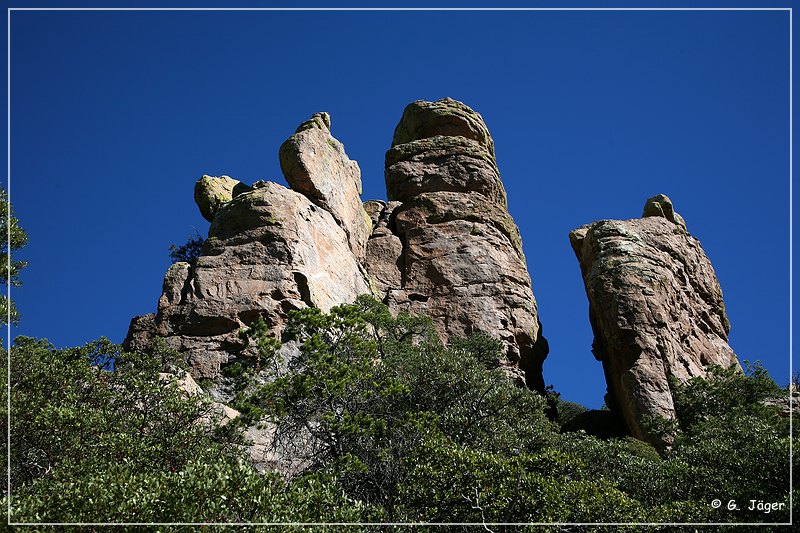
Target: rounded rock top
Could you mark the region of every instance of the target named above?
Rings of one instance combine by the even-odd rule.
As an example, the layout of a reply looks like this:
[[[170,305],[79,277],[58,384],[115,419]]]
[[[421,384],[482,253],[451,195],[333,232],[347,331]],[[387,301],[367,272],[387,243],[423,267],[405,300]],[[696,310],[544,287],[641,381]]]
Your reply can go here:
[[[477,141],[494,158],[494,143],[481,115],[463,103],[448,97],[432,102],[421,100],[414,101],[405,108],[403,115],[394,133],[392,146],[406,143],[416,140],[439,136],[463,137]]]

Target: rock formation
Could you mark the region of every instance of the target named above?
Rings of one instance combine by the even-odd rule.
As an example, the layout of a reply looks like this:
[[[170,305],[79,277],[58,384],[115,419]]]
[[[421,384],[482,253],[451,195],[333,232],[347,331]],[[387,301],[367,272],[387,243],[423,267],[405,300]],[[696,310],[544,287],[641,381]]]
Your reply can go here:
[[[360,196],[362,191],[361,174],[357,163],[349,159],[344,150],[343,145],[330,135],[330,116],[326,113],[317,113],[308,121],[303,123],[291,137],[280,147],[279,154],[282,171],[291,188],[307,197],[315,204],[329,212],[337,223],[346,233],[351,251],[363,262],[366,242],[372,229],[370,219],[362,206]]]
[[[371,292],[386,302],[394,313],[403,310],[431,315],[443,339],[480,330],[502,340],[507,347],[508,360],[498,362],[515,378],[539,390],[545,389],[540,366],[547,354],[518,229],[507,210],[506,196],[495,161],[493,141],[480,115],[461,103],[447,98],[436,102],[414,102],[406,108],[386,157],[386,181],[389,201],[360,201],[361,177],[357,163],[348,158],[341,143],[330,135],[330,115],[319,112],[301,125],[279,150],[280,164],[291,190],[267,181],[247,186],[229,177],[203,176],[195,186],[195,199],[203,216],[212,221],[207,240],[196,264],[176,263],[167,271],[157,313],[133,318],[125,344],[128,349],[148,351],[156,335],[184,354],[194,378],[219,379],[221,368],[245,350],[238,332],[262,315],[280,337],[289,310],[313,306],[326,311],[335,305],[352,302],[359,294]]]
[[[366,266],[380,294],[392,309],[402,309],[432,317],[442,337],[461,336],[480,330],[504,341],[509,360],[501,362],[512,375],[521,378],[520,367],[529,386],[543,392],[542,363],[549,350],[542,334],[518,228],[508,212],[506,195],[495,160],[494,144],[481,116],[465,105],[450,98],[434,102],[417,101],[407,106],[395,131],[391,149],[387,152],[385,174],[389,203],[372,202],[367,205],[375,229],[367,245]]]
[[[349,196],[350,205],[336,195],[340,193],[333,186],[320,192],[313,202],[305,195],[272,182],[258,182],[251,187],[241,186],[232,178],[203,176],[195,188],[195,197],[202,214],[208,213],[212,222],[201,256],[195,265],[182,262],[173,264],[166,273],[157,313],[134,318],[124,345],[131,349],[148,350],[154,336],[164,337],[168,344],[183,353],[194,378],[218,379],[221,367],[245,349],[238,332],[261,316],[271,325],[276,336],[280,336],[288,311],[313,306],[327,311],[333,306],[351,302],[360,294],[370,292],[363,268],[351,248],[348,233],[321,204],[337,205],[342,212],[363,213],[360,198]],[[321,156],[326,170],[333,178],[349,177],[351,185],[361,187],[358,166],[349,161],[336,140],[335,157]],[[296,153],[287,151],[283,158],[287,166],[299,167],[306,147],[293,136],[287,143],[294,141],[299,147]],[[294,175],[292,181],[297,188],[311,188],[303,180],[324,180],[313,167],[306,176]],[[365,213],[361,223],[369,224]]]
[[[493,140],[481,116],[461,102],[445,99],[434,102],[416,101],[405,108],[384,161],[388,201],[371,200],[361,204],[361,174],[357,163],[349,159],[341,143],[331,135],[329,114],[317,112],[279,148],[280,165],[291,189],[263,180],[249,186],[227,176],[203,176],[195,185],[195,201],[211,226],[200,256],[194,264],[176,262],[166,273],[157,313],[133,318],[125,343],[126,349],[150,351],[157,336],[182,353],[195,379],[210,378],[217,400],[226,400],[222,367],[249,352],[238,333],[261,316],[267,321],[276,337],[282,337],[288,311],[312,306],[326,311],[368,292],[383,300],[394,314],[403,311],[431,316],[442,340],[481,331],[503,341],[507,356],[497,362],[516,382],[544,392],[542,364],[548,353],[517,226],[508,212],[506,195],[496,163]],[[708,365],[739,366],[727,339],[729,327],[717,278],[707,257],[665,195],[647,200],[641,220],[602,220],[572,231],[569,238],[579,261],[589,301],[594,355],[603,363],[608,389],[606,402],[613,412],[585,415],[573,429],[623,420],[629,434],[660,446],[669,444],[647,430],[647,417],[675,417],[669,378],[682,380],[705,375]],[[285,342],[281,350],[289,360],[298,347]]]
[[[646,430],[647,417],[674,418],[675,414],[669,381],[671,377],[684,381],[695,376],[704,376],[709,365],[738,366],[738,360],[727,342],[730,327],[724,306],[720,287],[714,271],[698,240],[687,232],[685,223],[666,196],[659,195],[646,201],[643,218],[630,220],[603,220],[578,228],[570,233],[570,242],[579,261],[589,302],[590,323],[594,332],[593,354],[602,362],[608,388],[605,404],[623,417],[632,436],[660,446],[668,444]]]

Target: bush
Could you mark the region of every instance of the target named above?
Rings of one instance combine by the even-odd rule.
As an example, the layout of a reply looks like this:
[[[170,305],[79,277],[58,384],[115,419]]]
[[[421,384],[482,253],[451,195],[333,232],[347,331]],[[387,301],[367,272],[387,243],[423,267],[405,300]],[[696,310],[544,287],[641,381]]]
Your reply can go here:
[[[269,337],[266,322],[258,320],[242,333],[255,356],[227,369],[242,417],[219,432],[199,422],[208,407],[202,399],[188,397],[157,374],[164,368],[180,373],[178,356],[161,345],[153,357],[127,353],[103,338],[80,348],[57,350],[45,341],[20,337],[12,349],[12,447],[13,519],[36,521],[137,521],[343,522],[432,521],[484,523],[503,522],[780,522],[788,519],[788,508],[768,514],[747,511],[751,499],[788,504],[789,422],[768,400],[785,395],[757,364],[746,373],[713,368],[708,378],[673,384],[678,423],[673,424],[674,446],[660,455],[648,444],[629,438],[601,440],[581,432],[561,434],[545,415],[546,398],[513,384],[494,366],[503,356],[500,344],[480,333],[442,346],[429,319],[401,313],[396,317],[373,298],[361,297],[355,304],[337,307],[327,314],[313,308],[290,313],[288,333],[298,345],[299,354],[289,361],[279,361],[279,343]],[[233,427],[266,422],[276,424],[275,448],[292,456],[299,468],[288,477],[257,473],[244,459]],[[733,499],[742,509],[735,513],[724,508]],[[726,505],[713,510],[711,501],[718,498]]]
[[[202,250],[205,240],[198,234],[200,233],[196,231],[194,236],[190,236],[185,244],[178,246],[173,244],[168,247],[170,252],[169,256],[173,263],[182,262],[186,262],[193,266],[195,266],[199,258],[202,254]]]
[[[276,442],[283,450],[303,457],[307,472],[325,472],[334,476],[350,496],[385,508],[389,519],[398,516],[398,487],[405,481],[410,465],[403,459],[421,443],[432,427],[461,445],[489,451],[500,450],[510,453],[544,446],[553,432],[543,413],[544,401],[533,392],[515,387],[497,370],[486,371],[487,362],[497,359],[500,345],[481,335],[456,342],[449,348],[442,347],[429,319],[402,314],[393,319],[386,306],[364,296],[353,305],[335,307],[327,316],[314,308],[291,313],[288,330],[300,346],[300,355],[278,379],[259,388],[246,402],[245,411],[258,414],[277,425]],[[263,359],[275,356],[274,346],[264,348]]]

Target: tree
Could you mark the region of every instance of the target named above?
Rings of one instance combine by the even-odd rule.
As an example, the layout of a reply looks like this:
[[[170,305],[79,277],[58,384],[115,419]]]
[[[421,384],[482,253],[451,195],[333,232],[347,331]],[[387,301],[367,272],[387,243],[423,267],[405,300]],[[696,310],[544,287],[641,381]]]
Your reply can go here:
[[[784,394],[757,364],[746,373],[714,368],[707,378],[673,384],[678,422],[674,425],[674,447],[660,455],[652,446],[629,437],[603,440],[580,432],[563,434],[545,415],[546,399],[535,392],[514,386],[494,363],[503,355],[500,343],[481,333],[441,344],[429,318],[401,313],[394,318],[384,304],[363,296],[355,304],[336,307],[327,314],[312,308],[290,313],[287,334],[292,345],[273,339],[266,321],[258,320],[241,333],[250,346],[224,370],[236,393],[235,406],[244,414],[220,430],[202,421],[210,404],[201,397],[189,397],[158,372],[180,373],[180,356],[162,346],[151,356],[127,353],[105,339],[77,348],[58,350],[45,341],[20,337],[12,348],[12,519],[29,521],[346,522],[473,522],[498,531],[491,523],[566,522],[782,522],[788,518],[789,421],[773,400]],[[235,428],[260,423],[273,423],[276,451],[284,455],[292,471],[259,473],[247,461]],[[770,514],[748,511],[751,499],[784,505]],[[726,509],[731,499],[742,508],[738,513]],[[711,504],[718,497],[724,504],[720,509]]]
[[[201,255],[203,246],[206,241],[200,236],[199,232],[195,231],[195,235],[189,237],[186,243],[180,246],[173,244],[169,246],[170,258],[173,263],[180,262],[186,262],[194,266]]]
[[[429,439],[440,436],[457,446],[467,446],[479,452],[519,453],[544,447],[551,435],[553,427],[544,415],[544,399],[534,392],[514,386],[497,368],[490,370],[502,350],[497,342],[483,335],[453,341],[448,348],[442,345],[429,318],[402,313],[393,318],[386,306],[365,295],[352,304],[334,307],[328,315],[315,308],[290,313],[288,332],[299,345],[299,353],[274,381],[261,385],[241,397],[237,408],[254,415],[252,422],[267,421],[276,425],[276,447],[302,460],[302,475],[322,474],[332,476],[350,497],[384,508],[390,521],[404,515],[401,493],[416,465],[408,459]],[[260,356],[266,362],[278,355],[274,345],[261,342],[266,329],[258,323],[247,333],[252,341],[265,347]]]
[[[178,355],[162,345],[154,356],[126,352],[104,338],[81,347],[58,350],[44,340],[18,337],[11,351],[12,374],[11,435],[12,520],[42,522],[205,522],[310,521],[326,515],[332,520],[353,521],[380,519],[376,512],[348,498],[339,486],[323,478],[300,480],[289,486],[276,474],[259,474],[246,460],[238,439],[204,421],[209,413],[209,400],[188,395],[160,373],[164,360],[175,373]]]
[[[0,278],[4,286],[10,284],[15,287],[20,286],[19,274],[21,269],[27,265],[26,261],[14,260],[11,254],[25,245],[29,238],[13,214],[12,208],[5,189],[0,188],[0,238],[3,244],[0,248]],[[0,299],[0,326],[8,323],[17,324],[19,320],[19,314],[13,301],[9,300],[6,294],[1,294]]]

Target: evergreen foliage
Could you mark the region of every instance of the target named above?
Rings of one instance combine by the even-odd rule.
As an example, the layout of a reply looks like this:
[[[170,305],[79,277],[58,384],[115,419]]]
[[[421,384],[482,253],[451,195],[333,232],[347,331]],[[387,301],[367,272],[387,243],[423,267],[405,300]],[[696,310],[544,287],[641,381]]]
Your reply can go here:
[[[179,246],[175,244],[169,245],[169,255],[172,263],[182,262],[186,262],[193,266],[197,263],[197,261],[202,254],[202,249],[205,241],[196,230],[194,236],[190,236],[185,244]]]
[[[22,228],[14,215],[5,189],[0,188],[0,239],[3,243],[0,247],[0,280],[6,287],[9,283],[15,287],[21,286],[18,273],[27,265],[26,261],[21,260],[9,259],[9,255],[27,244],[28,238],[27,233]],[[13,301],[9,300],[6,294],[0,294],[0,327],[10,322],[15,325],[19,322],[19,313]]]
[[[286,361],[262,319],[242,333],[255,356],[225,369],[237,392],[236,407],[244,414],[222,432],[203,420],[209,401],[189,396],[158,375],[162,370],[180,374],[178,355],[162,346],[154,356],[126,353],[105,339],[74,349],[57,350],[45,341],[19,337],[12,349],[12,518],[19,521],[248,522],[448,522],[485,524],[493,531],[539,530],[520,526],[495,526],[491,523],[612,522],[784,522],[788,520],[789,422],[765,400],[787,395],[756,365],[746,373],[714,368],[709,378],[674,385],[680,423],[663,426],[673,433],[674,446],[660,455],[651,446],[631,438],[602,440],[582,433],[561,434],[545,414],[547,400],[534,392],[514,386],[494,363],[503,356],[499,343],[481,334],[441,345],[429,319],[402,314],[392,318],[386,306],[364,296],[354,304],[337,307],[327,314],[311,308],[291,313],[288,332],[299,351]],[[296,457],[298,466],[292,473],[258,474],[246,460],[234,428],[254,424],[274,424],[276,451]],[[784,503],[782,511],[747,510],[751,500]],[[738,502],[739,512],[726,509],[730,500]],[[717,498],[723,502],[717,510],[710,503]],[[593,530],[618,530],[597,525]]]

